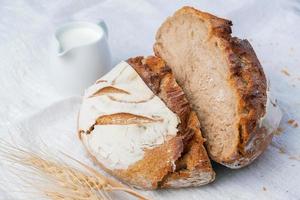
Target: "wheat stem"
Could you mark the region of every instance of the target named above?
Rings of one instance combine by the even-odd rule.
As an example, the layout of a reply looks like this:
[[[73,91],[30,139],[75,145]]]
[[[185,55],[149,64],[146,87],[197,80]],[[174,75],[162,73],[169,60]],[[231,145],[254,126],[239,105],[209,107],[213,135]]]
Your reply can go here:
[[[53,200],[113,200],[110,193],[114,191],[120,191],[142,200],[150,200],[133,190],[114,180],[104,176],[94,169],[74,158],[64,153],[61,154],[78,165],[85,170],[80,170],[72,166],[47,155],[47,153],[37,153],[15,146],[0,139],[0,160],[5,161],[10,164],[10,169],[15,171],[13,174],[17,176],[23,182],[39,191],[47,197]]]

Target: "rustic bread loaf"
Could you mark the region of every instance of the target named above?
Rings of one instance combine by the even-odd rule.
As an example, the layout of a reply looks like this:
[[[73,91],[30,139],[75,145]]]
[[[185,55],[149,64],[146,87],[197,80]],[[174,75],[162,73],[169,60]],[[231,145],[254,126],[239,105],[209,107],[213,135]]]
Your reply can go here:
[[[270,142],[272,138],[271,132],[276,129],[280,120],[275,120],[273,125],[270,127],[263,123],[266,117],[267,91],[267,85],[265,76],[262,68],[250,44],[247,40],[241,40],[231,36],[231,21],[219,18],[210,14],[202,12],[190,7],[184,7],[179,10],[162,24],[157,33],[154,48],[155,54],[163,59],[172,70],[179,84],[186,94],[194,110],[196,111],[199,118],[204,136],[207,140],[206,144],[207,150],[211,158],[217,162],[232,168],[238,168],[246,165],[250,163],[263,152]],[[267,105],[272,109],[277,109],[274,102]]]
[[[135,187],[147,189],[166,188],[174,188],[204,185],[214,180],[215,175],[203,144],[204,140],[201,135],[200,126],[197,116],[192,110],[182,90],[177,84],[171,71],[161,59],[152,56],[147,58],[139,57],[130,59],[117,65],[113,70],[99,80],[92,86],[86,90],[80,111],[78,124],[79,128],[79,135],[90,156],[104,169],[121,180]]]

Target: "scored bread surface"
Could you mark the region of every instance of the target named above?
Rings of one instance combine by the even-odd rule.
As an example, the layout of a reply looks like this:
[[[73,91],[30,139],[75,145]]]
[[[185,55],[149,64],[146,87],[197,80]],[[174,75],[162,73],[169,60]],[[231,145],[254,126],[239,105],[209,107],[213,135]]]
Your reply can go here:
[[[230,155],[223,157],[211,152],[211,145],[209,139],[207,142],[207,151],[212,159],[222,164],[232,168],[238,168],[246,165],[250,163],[263,152],[270,142],[272,138],[272,134],[268,133],[265,127],[261,127],[259,122],[265,114],[266,110],[267,94],[267,85],[265,76],[262,68],[250,44],[247,40],[241,40],[231,36],[231,21],[219,18],[210,14],[195,9],[191,7],[183,7],[165,21],[161,26],[156,35],[156,42],[154,45],[154,51],[157,56],[162,58],[173,71],[176,77],[191,103],[196,111],[198,111],[197,102],[191,101],[195,95],[201,96],[201,91],[197,89],[197,83],[194,83],[194,92],[189,92],[186,85],[189,81],[189,77],[182,78],[178,68],[176,68],[176,57],[181,60],[181,55],[171,55],[172,50],[171,47],[167,46],[166,39],[172,37],[170,29],[180,20],[184,23],[194,23],[203,24],[203,29],[199,24],[198,29],[202,28],[208,35],[200,36],[202,38],[192,44],[198,46],[204,44],[215,45],[221,53],[221,55],[217,54],[215,56],[225,57],[227,70],[226,79],[232,90],[232,95],[235,99],[235,119],[236,123],[235,127],[238,132],[238,136],[234,139],[236,141],[230,151]],[[173,49],[178,48],[177,43],[183,39],[179,37],[172,41]],[[183,49],[193,55],[192,46]],[[190,77],[198,75],[192,71],[188,73]],[[197,112],[200,119],[206,117],[201,113]],[[213,133],[204,132],[204,137],[208,136]],[[194,38],[195,32],[190,32],[190,36]],[[201,68],[201,66],[191,66],[191,68]],[[211,58],[212,65],[215,58]],[[226,141],[219,141],[220,145]],[[185,28],[185,32],[190,31]],[[200,121],[203,127],[202,121]]]
[[[206,151],[203,145],[204,141],[201,135],[200,126],[197,116],[190,108],[189,104],[183,92],[176,82],[171,71],[162,60],[154,56],[146,58],[138,57],[126,60],[139,75],[153,93],[161,99],[170,110],[178,116],[180,122],[177,128],[178,131],[175,136],[168,139],[162,144],[153,148],[145,149],[143,158],[124,168],[113,169],[103,160],[99,160],[96,155],[87,148],[90,157],[104,169],[111,174],[117,177],[127,183],[138,188],[150,189],[163,188],[175,188],[204,185],[214,180],[215,174],[212,168]],[[137,119],[142,123],[151,123],[155,120],[160,120],[160,119],[137,116],[129,114],[119,114],[117,115],[107,115],[96,118],[95,126],[104,124],[109,125],[137,123]],[[114,87],[107,86],[86,98],[93,98],[93,95],[104,95],[116,93],[125,95],[127,91]],[[87,145],[85,138],[88,134],[93,134],[94,126],[86,131],[81,130],[79,125],[79,135],[85,146]],[[99,79],[98,83],[105,80]]]

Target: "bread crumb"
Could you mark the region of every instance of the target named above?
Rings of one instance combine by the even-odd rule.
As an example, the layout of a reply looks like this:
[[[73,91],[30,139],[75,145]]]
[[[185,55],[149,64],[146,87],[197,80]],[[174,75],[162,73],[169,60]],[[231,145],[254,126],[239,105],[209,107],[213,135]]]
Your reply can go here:
[[[278,151],[279,149],[279,153],[284,154],[286,153],[286,151],[284,147],[279,147]]]
[[[300,161],[300,156],[299,155],[297,156],[289,156],[289,159],[294,160]]]
[[[290,76],[290,74],[286,69],[282,69],[281,72],[287,76]]]
[[[262,191],[267,191],[266,187],[261,188],[264,190]]]
[[[296,122],[294,119],[289,119],[287,122],[288,124],[295,128],[299,127],[298,126],[297,120]]]
[[[287,152],[285,148],[285,147],[279,145],[273,142],[272,141],[271,146],[275,147],[278,151],[278,152],[282,154],[286,154]]]
[[[290,125],[294,123],[295,120],[291,119],[289,119],[288,121],[288,125],[289,123]]]
[[[278,135],[277,136],[282,134],[283,132],[283,128],[279,127],[273,132],[274,135]]]

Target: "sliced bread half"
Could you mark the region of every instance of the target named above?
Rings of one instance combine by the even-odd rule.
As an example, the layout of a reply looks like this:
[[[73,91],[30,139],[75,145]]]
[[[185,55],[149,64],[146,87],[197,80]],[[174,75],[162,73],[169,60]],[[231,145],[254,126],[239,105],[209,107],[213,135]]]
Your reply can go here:
[[[250,163],[263,152],[272,139],[272,131],[274,127],[269,129],[261,122],[266,113],[267,95],[267,84],[264,72],[250,44],[247,40],[241,40],[231,36],[231,21],[219,18],[210,14],[195,9],[191,7],[183,7],[165,21],[158,30],[154,47],[154,51],[157,56],[162,58],[173,71],[179,84],[183,89],[192,105],[193,109],[197,112],[200,121],[203,134],[207,140],[206,144],[208,153],[212,159],[222,164],[232,168],[238,168],[246,165]],[[275,103],[269,105],[275,109]]]
[[[203,144],[204,140],[201,135],[200,126],[197,116],[192,110],[182,90],[177,84],[171,71],[160,58],[152,57],[146,58],[142,57],[132,58],[120,63],[110,72],[99,80],[92,86],[86,90],[79,116],[79,135],[90,156],[104,169],[121,180],[135,187],[147,189],[168,188],[174,188],[204,185],[214,180],[215,175]]]

